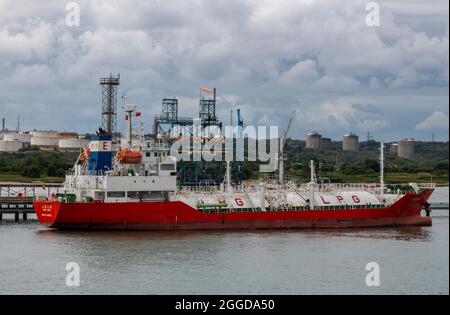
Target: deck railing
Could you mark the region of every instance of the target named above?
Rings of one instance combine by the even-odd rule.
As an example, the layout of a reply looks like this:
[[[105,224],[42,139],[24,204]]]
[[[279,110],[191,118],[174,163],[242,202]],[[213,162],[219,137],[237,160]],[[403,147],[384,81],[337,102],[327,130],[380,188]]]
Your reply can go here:
[[[315,192],[322,193],[348,192],[359,191],[365,191],[376,194],[380,194],[382,187],[379,183],[327,183],[325,184],[315,184]],[[270,182],[266,183],[266,188],[267,192],[280,190],[284,191],[295,192],[309,193],[310,189],[309,184],[305,183],[299,184],[293,181],[289,181],[282,184],[282,185]],[[212,185],[210,186],[188,186],[179,188],[178,192],[212,194],[222,191],[223,187]],[[383,193],[396,194],[403,194],[414,191],[415,186],[404,184],[387,184],[383,186]],[[257,181],[247,181],[246,183],[240,186],[232,186],[232,191],[240,193],[255,193],[261,191],[261,184]],[[414,185],[420,189],[434,189],[437,185],[430,183],[421,183]]]

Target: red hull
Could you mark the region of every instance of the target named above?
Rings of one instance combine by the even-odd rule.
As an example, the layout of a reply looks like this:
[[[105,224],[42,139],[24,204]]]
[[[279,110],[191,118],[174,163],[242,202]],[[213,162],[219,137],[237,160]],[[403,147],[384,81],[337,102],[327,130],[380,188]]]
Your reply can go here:
[[[378,209],[293,211],[227,213],[205,214],[181,202],[153,202],[131,203],[62,203],[55,201],[38,201],[34,203],[35,211],[41,223],[50,228],[65,229],[100,230],[219,230],[262,229],[328,228],[375,227],[414,225],[419,226],[429,226],[433,223],[430,217],[421,217],[421,212],[433,190],[426,190],[419,194],[407,194],[389,208]]]

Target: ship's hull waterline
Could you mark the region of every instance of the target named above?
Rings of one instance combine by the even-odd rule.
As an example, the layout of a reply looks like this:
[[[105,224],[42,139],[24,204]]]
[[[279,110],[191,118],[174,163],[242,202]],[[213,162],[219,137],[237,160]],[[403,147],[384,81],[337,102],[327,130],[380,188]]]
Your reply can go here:
[[[281,229],[348,228],[384,227],[403,226],[432,226],[432,219],[421,215],[429,197],[433,190],[429,189],[417,194],[413,193],[407,194],[388,208],[327,210],[235,212],[213,213],[206,214],[180,201],[158,202],[112,203],[65,203],[57,201],[36,201],[34,205],[39,221],[48,228],[61,229],[93,230],[236,230]]]

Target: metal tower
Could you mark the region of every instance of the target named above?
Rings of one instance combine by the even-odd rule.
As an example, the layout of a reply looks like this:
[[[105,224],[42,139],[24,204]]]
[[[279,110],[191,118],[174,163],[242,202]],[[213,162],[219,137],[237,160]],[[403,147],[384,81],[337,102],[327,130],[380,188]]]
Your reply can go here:
[[[177,139],[179,135],[172,134],[175,126],[179,127],[181,134],[188,135],[192,136],[193,124],[193,118],[179,117],[178,110],[178,99],[174,98],[164,98],[162,101],[162,110],[161,115],[157,115],[154,117],[153,130],[153,135],[155,140],[157,140],[159,135],[162,139],[170,141]]]
[[[115,78],[111,73],[110,77],[102,78],[100,80],[100,84],[102,87],[102,128],[107,134],[114,135],[117,133],[117,88],[120,84],[120,73]]]
[[[201,119],[203,127],[208,126],[216,126],[220,124],[216,115],[216,89],[214,88],[213,92],[213,96],[214,97],[210,98],[201,97],[199,107],[199,118]]]
[[[164,98],[162,102],[162,117],[166,119],[176,121],[178,118],[178,99],[174,98]]]

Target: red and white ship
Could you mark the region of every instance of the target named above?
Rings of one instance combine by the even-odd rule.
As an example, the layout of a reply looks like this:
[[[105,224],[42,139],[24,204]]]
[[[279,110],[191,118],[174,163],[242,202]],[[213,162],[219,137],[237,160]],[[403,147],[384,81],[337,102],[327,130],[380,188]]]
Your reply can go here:
[[[163,144],[143,140],[140,145],[132,146],[130,126],[128,147],[115,149],[110,136],[93,137],[88,148],[84,150],[74,168],[74,172],[66,177],[63,192],[34,202],[35,211],[40,222],[48,228],[93,230],[201,230],[339,228],[403,226],[429,226],[433,223],[428,211],[429,205],[427,201],[435,187],[431,184],[420,185],[413,183],[394,190],[384,185],[382,180],[380,184],[318,184],[316,178],[312,161],[310,183],[299,184],[285,180],[265,180],[232,187],[229,174],[221,186],[177,187],[177,160],[169,155],[169,148]],[[111,171],[104,171],[104,166],[111,163]]]

